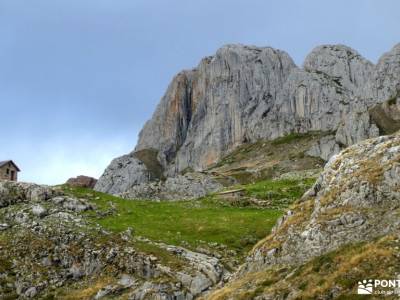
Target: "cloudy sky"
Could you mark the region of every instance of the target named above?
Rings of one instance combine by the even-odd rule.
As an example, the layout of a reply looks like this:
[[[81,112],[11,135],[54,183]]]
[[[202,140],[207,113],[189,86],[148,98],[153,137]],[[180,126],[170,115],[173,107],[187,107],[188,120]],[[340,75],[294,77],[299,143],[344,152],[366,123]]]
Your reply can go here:
[[[300,66],[308,52],[317,45],[340,43],[351,46],[373,62],[384,52],[400,41],[400,1],[396,0],[337,0],[333,1],[309,0],[167,0],[0,0],[0,106],[1,114],[0,137],[0,160],[13,159],[22,169],[21,180],[51,184],[62,183],[69,177],[83,174],[99,177],[112,158],[127,153],[134,148],[140,128],[150,117],[173,75],[183,69],[194,67],[203,56],[211,55],[221,46],[228,43],[237,43],[276,47],[287,51]]]

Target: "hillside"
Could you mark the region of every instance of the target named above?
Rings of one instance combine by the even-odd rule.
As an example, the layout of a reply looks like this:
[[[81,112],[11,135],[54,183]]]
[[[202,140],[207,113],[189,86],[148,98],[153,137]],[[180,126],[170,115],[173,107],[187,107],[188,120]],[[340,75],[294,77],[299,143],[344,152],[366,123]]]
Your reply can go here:
[[[276,221],[283,213],[284,209],[312,185],[314,179],[300,180],[281,179],[261,181],[253,184],[239,185],[246,192],[237,202],[216,194],[194,200],[163,202],[143,200],[128,200],[83,188],[64,186],[51,187],[5,181],[0,182],[0,299],[32,298],[55,299],[96,299],[113,297],[125,299],[192,299],[229,277],[244,261],[248,251],[261,239],[268,234]]]
[[[213,293],[206,299],[331,299],[335,298],[356,299],[358,281],[365,279],[398,279],[400,271],[399,256],[400,230],[400,132],[394,135],[372,139],[348,148],[330,160],[318,180],[310,190],[286,212],[285,216],[278,221],[271,234],[257,244],[250,253],[245,263],[226,287]],[[378,290],[388,292],[388,299],[397,299],[398,295],[391,294],[396,289],[378,286]]]
[[[213,193],[198,199],[175,201],[128,200],[87,189],[67,186],[50,187],[5,181],[0,182],[0,297],[6,299],[26,298],[59,299],[189,299],[202,297],[206,299],[312,299],[355,298],[357,282],[365,278],[396,279],[400,271],[399,263],[400,136],[399,132],[394,135],[375,138],[350,147],[332,158],[318,177],[319,168],[300,171],[275,168],[276,173],[271,179],[269,171],[260,177],[258,172],[244,176],[242,182],[224,188],[224,192]],[[262,148],[257,143],[249,148],[240,148],[212,168],[236,173],[238,164],[249,166],[257,157],[254,151]],[[307,143],[310,136],[274,140],[276,146]],[[262,156],[264,151],[255,151]]]

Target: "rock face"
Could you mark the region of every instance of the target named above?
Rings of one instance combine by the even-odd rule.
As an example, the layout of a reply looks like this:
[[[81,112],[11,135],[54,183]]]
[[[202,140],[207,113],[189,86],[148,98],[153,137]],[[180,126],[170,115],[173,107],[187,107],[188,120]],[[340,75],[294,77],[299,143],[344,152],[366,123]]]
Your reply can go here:
[[[139,136],[139,140],[136,150],[145,149],[150,147],[158,150],[160,162],[166,167],[168,173],[173,175],[189,167],[198,170],[218,161],[222,154],[245,141],[247,134],[247,121],[259,112],[257,108],[261,106],[266,110],[272,105],[277,94],[281,90],[291,71],[295,66],[291,58],[284,52],[270,48],[260,48],[237,45],[229,45],[218,50],[215,56],[203,59],[196,70],[180,72],[175,78],[150,121],[145,125]]]
[[[290,133],[306,133],[312,131],[330,132],[332,136],[327,146],[324,140],[309,152],[326,160],[341,149],[367,138],[378,136],[381,132],[379,125],[370,110],[376,104],[398,98],[400,87],[400,43],[389,52],[383,55],[375,66],[351,48],[341,45],[325,45],[316,48],[306,57],[303,68],[297,67],[287,53],[268,47],[262,48],[239,45],[230,45],[222,47],[214,56],[203,59],[196,69],[179,73],[173,80],[152,117],[145,125],[140,134],[138,143],[133,153],[114,160],[96,185],[97,190],[110,193],[123,192],[137,184],[148,182],[152,180],[149,172],[154,174],[154,168],[148,168],[148,164],[134,155],[139,151],[152,151],[157,171],[168,177],[174,176],[188,169],[196,171],[204,170],[240,144],[256,141],[260,139],[274,139]]]
[[[397,215],[399,207],[400,191],[400,132],[392,136],[384,136],[369,140],[350,147],[331,158],[313,188],[303,196],[302,202],[279,221],[272,235],[255,249],[244,270],[252,270],[262,268],[268,265],[281,263],[292,264],[298,264],[350,242],[370,240],[376,237],[400,230],[400,221]]]
[[[75,178],[71,178],[65,183],[68,185],[75,187],[81,187],[93,189],[97,182],[97,179],[90,177],[81,175]]]

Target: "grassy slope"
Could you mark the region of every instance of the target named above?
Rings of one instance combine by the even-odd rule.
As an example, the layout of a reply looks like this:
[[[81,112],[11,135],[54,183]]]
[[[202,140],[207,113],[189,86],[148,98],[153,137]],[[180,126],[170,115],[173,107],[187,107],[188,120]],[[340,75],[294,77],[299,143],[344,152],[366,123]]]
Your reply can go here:
[[[209,243],[215,242],[244,253],[258,240],[268,234],[277,219],[283,213],[279,210],[271,209],[260,209],[249,207],[242,208],[238,207],[233,207],[216,200],[212,196],[194,201],[158,202],[139,200],[132,201],[80,188],[64,188],[66,192],[76,196],[90,198],[102,212],[112,211],[114,206],[114,212],[104,216],[93,216],[96,222],[111,231],[120,232],[132,227],[135,234],[156,241],[164,242],[170,244],[179,245],[186,243],[193,247],[200,245],[203,241]]]
[[[63,187],[64,191],[72,195],[90,199],[102,213],[88,213],[94,220],[105,228],[114,232],[122,232],[131,227],[135,236],[139,236],[169,244],[187,246],[193,249],[208,243],[216,243],[224,245],[229,249],[237,251],[240,255],[245,255],[257,241],[268,235],[272,227],[287,206],[302,195],[304,191],[310,187],[314,180],[309,178],[302,180],[266,180],[253,184],[238,186],[245,189],[247,197],[271,201],[270,208],[262,208],[247,206],[237,206],[214,195],[193,201],[160,202],[140,200],[128,200],[82,188],[75,188]]]
[[[183,245],[192,249],[211,243],[222,244],[244,256],[257,241],[268,235],[272,227],[285,209],[305,192],[314,182],[314,178],[280,179],[282,180],[263,179],[257,176],[251,176],[248,182],[231,188],[242,188],[246,191],[244,197],[237,203],[233,203],[216,195],[211,195],[195,201],[157,202],[138,200],[131,201],[85,189],[63,187],[66,192],[79,197],[89,198],[105,215],[94,214],[95,221],[107,229],[116,232],[121,232],[130,227],[134,229],[134,235],[174,245]],[[321,135],[317,133],[306,135],[291,135],[269,142],[263,141],[253,144],[244,145],[225,158],[213,172],[233,175],[230,170],[238,168],[255,168],[261,170],[273,168],[275,175],[285,171],[302,170],[321,166],[319,160],[304,156],[304,151]],[[254,202],[245,200],[249,198],[263,200],[268,203],[265,208],[253,207]],[[275,166],[269,162],[285,161],[284,165]],[[142,249],[149,250],[144,243]]]
[[[255,183],[241,186],[245,189],[247,195],[255,198],[265,200],[269,200],[270,204],[269,206],[272,207],[282,208],[283,209],[288,207],[292,203],[296,200],[300,198],[315,182],[315,178],[306,178],[302,179],[294,179],[272,180],[263,180]]]

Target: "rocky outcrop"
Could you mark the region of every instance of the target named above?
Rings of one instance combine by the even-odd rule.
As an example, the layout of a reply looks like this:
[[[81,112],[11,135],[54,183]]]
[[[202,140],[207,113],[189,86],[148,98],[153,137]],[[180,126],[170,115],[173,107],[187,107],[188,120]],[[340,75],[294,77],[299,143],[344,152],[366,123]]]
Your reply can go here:
[[[328,161],[331,156],[338,153],[340,150],[340,148],[335,139],[335,136],[331,135],[328,135],[323,137],[313,145],[310,148],[306,153],[308,155],[314,157],[319,157],[326,161]]]
[[[303,196],[302,202],[294,209],[289,211],[277,225],[272,235],[255,249],[245,269],[249,270],[262,268],[268,265],[281,263],[296,264],[334,249],[343,244],[351,242],[369,240],[381,235],[400,230],[400,222],[397,216],[400,196],[400,132],[392,136],[384,136],[369,140],[350,147],[331,158],[313,188]]]
[[[95,191],[106,192],[112,194],[117,194],[125,192],[131,187],[139,184],[148,182],[152,180],[151,174],[142,161],[136,158],[133,154],[129,154],[117,158],[112,161],[103,174],[99,179],[95,186]]]
[[[292,299],[307,298],[300,288],[291,286],[289,282],[297,280],[297,284],[301,284],[301,278],[295,278],[311,265],[313,269],[310,274],[318,274],[319,270],[315,265],[327,260],[327,268],[333,263],[335,251],[343,251],[349,255],[359,255],[352,260],[344,263],[353,264],[362,269],[362,250],[351,254],[351,245],[356,248],[369,242],[369,252],[367,271],[374,275],[380,266],[370,262],[376,257],[381,256],[372,250],[382,241],[374,242],[378,239],[397,242],[397,244],[386,244],[386,256],[391,255],[391,246],[397,256],[400,232],[399,207],[400,191],[400,131],[391,136],[384,136],[368,140],[350,147],[331,158],[316,183],[277,223],[270,236],[258,243],[249,256],[246,262],[235,276],[235,280],[227,288],[215,293],[210,299],[236,299],[236,294],[232,287],[246,289],[246,280],[262,275],[266,278],[283,266],[280,280],[272,282],[258,291],[258,299]],[[310,291],[318,294],[318,299],[332,299],[333,291],[337,296],[352,286],[339,284],[340,277],[324,287],[326,291],[318,293],[318,288],[310,282]],[[349,283],[356,286],[357,280]],[[248,291],[254,287],[247,286]],[[390,273],[396,272],[393,268]]]
[[[20,182],[6,181],[0,181],[0,208],[9,206],[17,203],[35,201],[45,201],[58,194],[55,190],[47,186],[38,185],[34,184]]]
[[[133,237],[131,229],[120,234],[107,231],[99,225],[94,223],[88,215],[102,215],[88,198],[78,198],[66,194],[64,189],[47,187],[33,184],[7,181],[0,181],[0,299],[50,298],[64,299],[63,291],[68,291],[68,296],[73,299],[99,299],[107,297],[117,297],[122,294],[128,299],[175,299],[190,300],[208,290],[230,274],[217,257],[178,247]],[[164,265],[162,258],[138,250],[137,243],[148,245],[165,250],[175,256],[176,265]],[[85,293],[85,289],[92,290],[93,298]],[[82,289],[84,294],[76,294]]]
[[[188,173],[186,174],[168,178],[164,181],[157,181],[139,184],[133,186],[125,192],[118,195],[124,198],[131,199],[167,200],[185,200],[194,199],[206,196],[208,194],[222,189],[224,186],[211,176],[200,173]]]
[[[219,161],[222,157],[240,144],[265,139],[271,140],[292,133],[305,133],[313,131],[329,132],[333,136],[327,147],[322,140],[309,153],[327,159],[339,150],[367,138],[376,137],[381,133],[376,119],[370,109],[375,105],[398,97],[400,86],[400,43],[389,52],[383,55],[375,66],[351,48],[341,45],[325,45],[316,48],[306,57],[303,68],[298,68],[285,52],[268,47],[264,48],[236,45],[223,46],[214,56],[203,59],[197,68],[179,73],[173,80],[151,119],[146,124],[140,134],[138,143],[134,153],[114,160],[96,185],[97,190],[112,193],[123,192],[135,185],[150,181],[149,172],[154,174],[154,168],[149,168],[133,155],[139,151],[152,151],[157,169],[166,177],[172,177],[188,169],[200,171]]]
[[[93,189],[97,182],[97,179],[90,177],[81,175],[74,178],[71,178],[67,180],[66,184],[71,186],[74,187],[80,187]]]
[[[376,124],[379,129],[379,132],[383,134],[390,134],[400,129],[400,91],[399,94],[391,99],[382,103],[376,105],[369,109],[369,114],[374,123]]]

